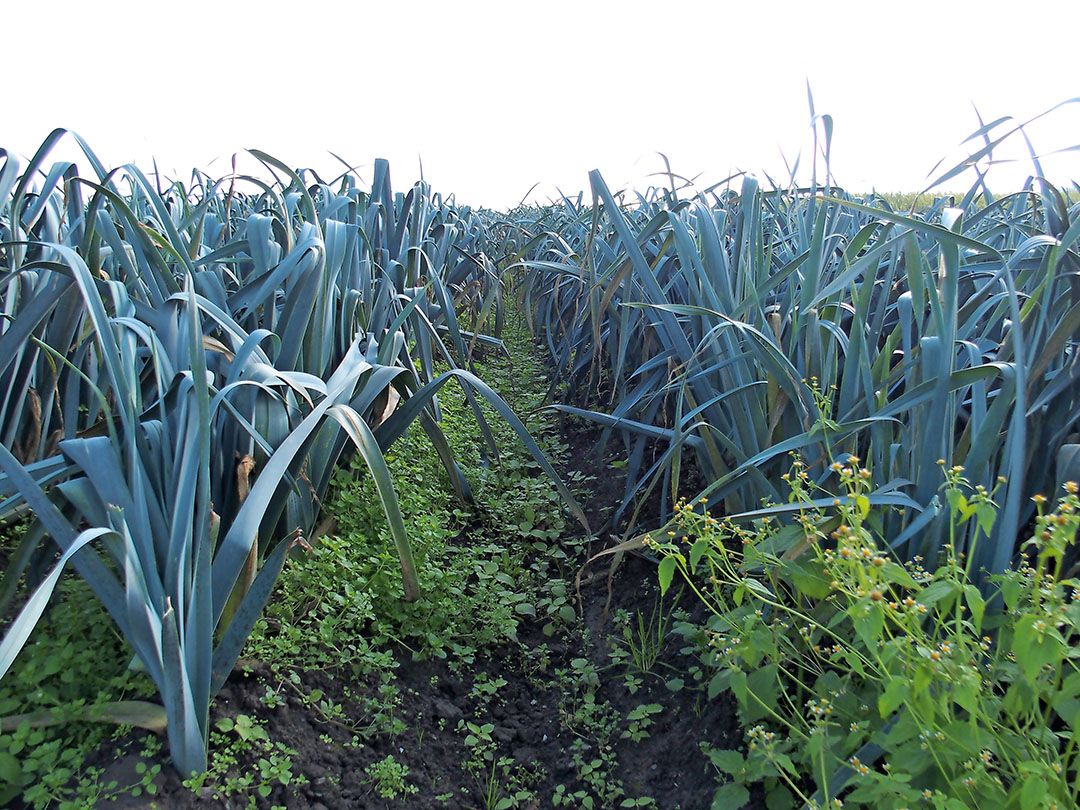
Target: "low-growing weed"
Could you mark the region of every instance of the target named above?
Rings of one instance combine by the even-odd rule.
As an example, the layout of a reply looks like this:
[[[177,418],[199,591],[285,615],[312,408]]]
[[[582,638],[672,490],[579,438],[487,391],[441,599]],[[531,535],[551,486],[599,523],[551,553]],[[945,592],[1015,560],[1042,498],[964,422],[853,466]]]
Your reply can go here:
[[[271,740],[262,723],[248,715],[240,714],[233,718],[221,718],[215,723],[216,730],[211,732],[212,756],[207,770],[184,781],[185,787],[199,794],[205,794],[217,800],[241,800],[248,808],[254,808],[269,797],[276,787],[287,787],[307,783],[303,774],[294,774],[292,757],[297,753],[279,741]]]
[[[403,799],[419,792],[418,786],[406,782],[409,772],[409,768],[395,759],[393,755],[387,755],[385,758],[369,765],[365,770],[377,795],[388,800]]]
[[[69,575],[61,584],[46,619],[39,624],[0,685],[0,716],[48,711],[71,722],[35,728],[26,722],[0,735],[0,805],[19,797],[32,808],[79,807],[128,794],[140,796],[157,790],[142,774],[134,785],[122,785],[113,780],[103,782],[100,769],[88,767],[86,760],[100,748],[107,748],[123,729],[108,724],[79,722],[77,718],[95,706],[122,699],[145,699],[153,694],[153,685],[145,675],[127,668],[131,655],[108,616],[83,582]]]
[[[664,710],[660,704],[640,704],[629,712],[626,717],[627,723],[627,729],[621,733],[622,738],[629,739],[634,742],[639,742],[649,736],[649,729],[653,723],[653,718]]]

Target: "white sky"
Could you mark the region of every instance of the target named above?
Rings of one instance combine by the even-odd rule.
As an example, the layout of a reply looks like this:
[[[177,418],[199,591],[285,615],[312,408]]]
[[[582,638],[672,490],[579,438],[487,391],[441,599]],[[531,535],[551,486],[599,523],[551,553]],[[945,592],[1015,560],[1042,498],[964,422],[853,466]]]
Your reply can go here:
[[[435,188],[469,203],[505,208],[539,181],[538,197],[587,187],[587,170],[600,167],[610,185],[647,184],[663,150],[677,172],[716,182],[735,169],[762,170],[786,180],[780,149],[792,158],[807,142],[809,120],[805,82],[812,84],[817,111],[834,118],[833,173],[850,190],[920,190],[932,166],[978,127],[972,102],[988,121],[1009,114],[1021,121],[1080,92],[1074,39],[1080,24],[1080,2],[919,0],[904,2],[629,2],[534,0],[527,2],[308,2],[4,0],[5,109],[0,121],[0,146],[28,156],[56,125],[74,129],[112,166],[132,160],[146,167],[155,155],[163,172],[184,177],[193,165],[224,175],[230,153],[256,146],[291,164],[338,172],[328,149],[369,169],[374,157],[389,157],[396,188],[418,177],[418,157]],[[1074,104],[1031,127],[1030,136],[1041,153],[1080,144],[1080,104]],[[1044,170],[1057,182],[1080,179],[1080,150],[1046,159]],[[994,167],[992,186],[1008,189],[1032,171],[1028,161]],[[1003,156],[1023,157],[1027,152],[1021,140]]]

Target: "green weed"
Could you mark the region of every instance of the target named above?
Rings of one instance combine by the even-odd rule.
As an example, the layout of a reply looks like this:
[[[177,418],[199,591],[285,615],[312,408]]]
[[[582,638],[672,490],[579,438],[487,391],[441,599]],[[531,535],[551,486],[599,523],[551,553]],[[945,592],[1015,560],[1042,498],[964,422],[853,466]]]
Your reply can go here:
[[[866,496],[871,475],[850,456],[830,466],[843,495],[823,506],[797,458],[791,467],[793,522],[783,527],[767,519],[748,526],[716,519],[686,503],[679,504],[676,538],[648,544],[662,555],[660,584],[667,588],[676,572],[693,589],[712,615],[697,637],[702,666],[712,673],[707,686],[710,698],[727,691],[735,697],[746,729],[746,751],[703,749],[723,781],[714,803],[736,807],[748,798],[747,785],[761,782],[777,807],[796,801],[818,807],[842,800],[846,806],[901,808],[925,803],[937,807],[1072,807],[1079,799],[1075,740],[1080,674],[1073,652],[1080,635],[1080,614],[1072,596],[1080,582],[1062,577],[1062,563],[1080,525],[1080,498],[1071,482],[1052,511],[1046,498],[1036,497],[1038,516],[1021,565],[986,580],[971,567],[971,558],[948,546],[939,560],[897,563],[877,529],[882,517]],[[997,515],[992,492],[966,482],[961,467],[946,468],[942,496],[954,528],[972,522],[969,536],[986,539]]]

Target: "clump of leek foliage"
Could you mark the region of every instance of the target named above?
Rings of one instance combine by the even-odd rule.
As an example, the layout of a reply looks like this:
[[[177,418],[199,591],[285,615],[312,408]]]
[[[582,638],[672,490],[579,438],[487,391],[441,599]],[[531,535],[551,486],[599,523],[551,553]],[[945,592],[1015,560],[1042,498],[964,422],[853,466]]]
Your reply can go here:
[[[494,458],[498,452],[484,422],[480,401],[509,423],[582,520],[579,509],[522,424],[500,397],[466,369],[477,344],[498,350],[502,310],[501,281],[484,248],[484,223],[475,212],[434,195],[423,182],[394,195],[386,161],[376,161],[370,191],[349,170],[330,180],[288,166],[254,149],[263,173],[213,179],[196,171],[187,183],[152,180],[133,165],[109,171],[78,136],[57,129],[24,167],[16,156],[0,151],[0,459],[0,514],[34,517],[3,576],[0,607],[10,606],[25,575],[35,586],[0,646],[0,676],[26,640],[68,561],[86,579],[155,685],[161,701],[113,707],[126,722],[167,730],[171,757],[182,774],[206,768],[209,703],[229,674],[292,548],[305,544],[335,471],[356,457],[371,475],[399,557],[406,600],[420,597],[412,555],[383,452],[415,422],[423,428],[461,498],[469,498],[468,486],[439,427],[438,391],[452,380],[464,390]],[[65,135],[79,144],[91,175],[70,161],[47,161]]]
[[[663,512],[669,515],[685,467],[692,465],[706,482],[698,497],[734,516],[783,501],[782,471],[787,452],[801,452],[813,480],[827,475],[825,446],[841,446],[869,461],[871,504],[901,507],[882,511],[883,537],[904,558],[935,556],[950,535],[948,512],[940,497],[937,460],[963,465],[972,484],[1000,488],[1001,511],[992,535],[974,548],[971,524],[964,527],[957,548],[972,552],[973,571],[1002,572],[1015,554],[1017,531],[1034,517],[1033,492],[1052,490],[1059,469],[1075,467],[1080,406],[1080,204],[1047,181],[1033,152],[1034,176],[1017,192],[995,197],[984,180],[998,145],[1023,129],[1007,118],[985,124],[969,139],[977,149],[966,161],[939,173],[931,187],[946,187],[973,167],[978,177],[967,193],[909,213],[896,212],[882,196],[855,198],[832,184],[828,166],[832,121],[816,117],[813,183],[764,186],[751,176],[738,176],[711,188],[684,195],[678,178],[631,199],[611,191],[598,171],[590,174],[592,205],[580,195],[540,209],[521,209],[498,224],[506,255],[519,268],[526,310],[569,395],[555,407],[597,423],[624,443],[628,460],[626,493],[615,519],[636,517],[635,506],[658,488]]]

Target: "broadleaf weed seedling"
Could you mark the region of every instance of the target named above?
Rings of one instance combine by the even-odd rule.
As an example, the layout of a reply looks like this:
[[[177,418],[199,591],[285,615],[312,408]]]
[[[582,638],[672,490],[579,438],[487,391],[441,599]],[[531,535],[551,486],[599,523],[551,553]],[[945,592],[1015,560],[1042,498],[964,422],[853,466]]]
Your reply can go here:
[[[393,755],[389,754],[383,759],[368,765],[365,771],[376,793],[382,798],[390,800],[404,799],[419,792],[419,787],[408,782],[407,778],[410,771],[407,766],[397,761]]]

